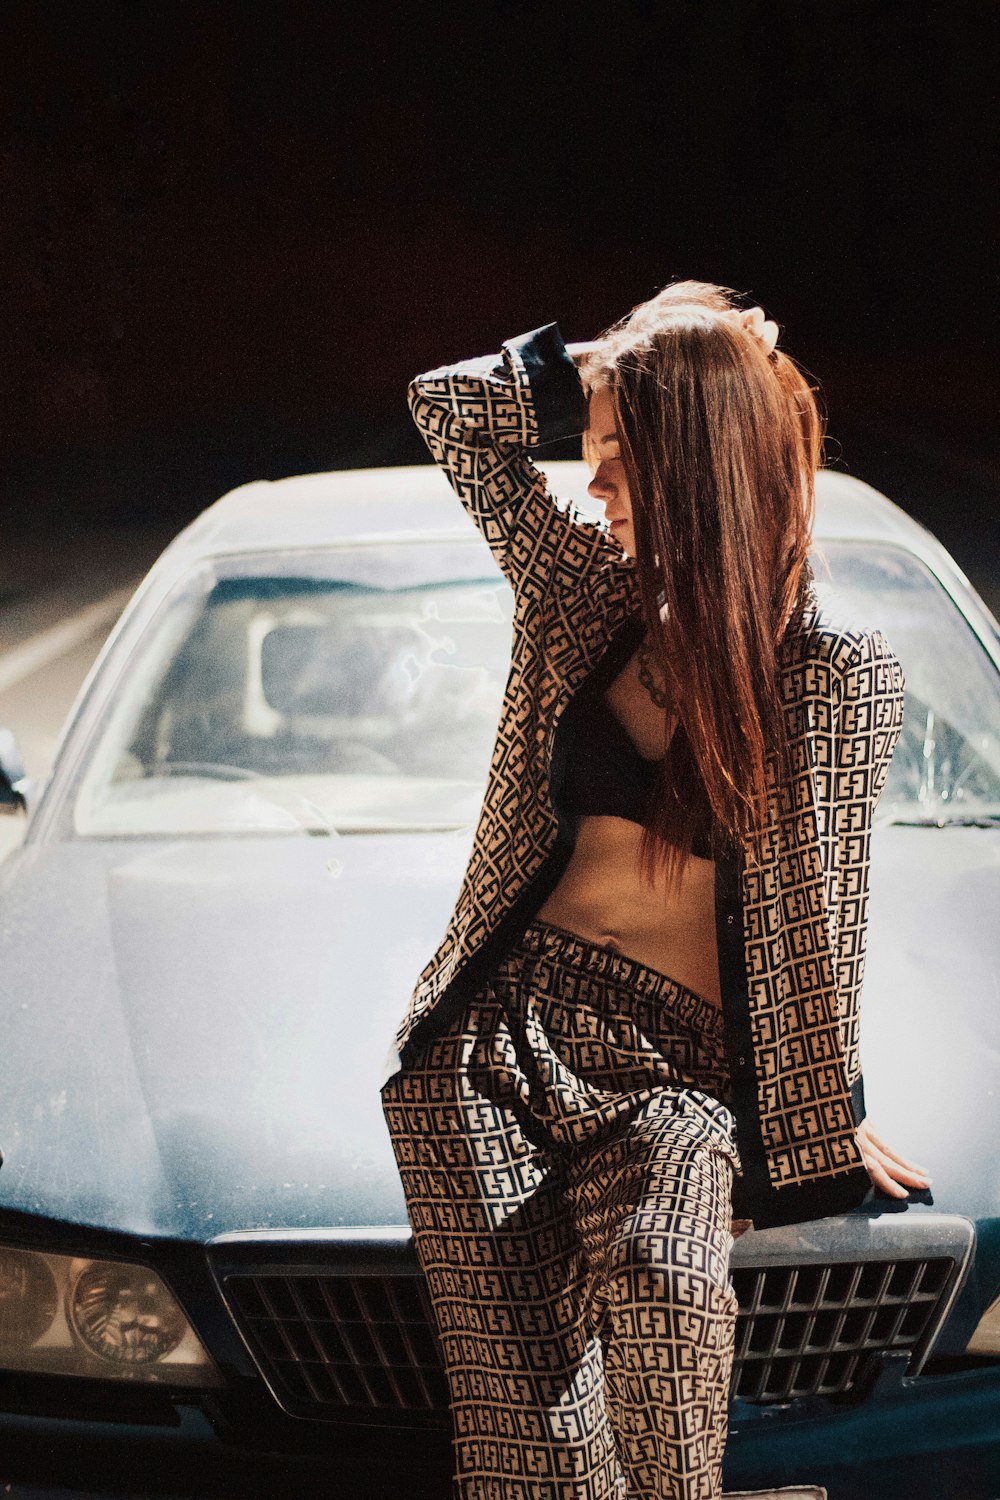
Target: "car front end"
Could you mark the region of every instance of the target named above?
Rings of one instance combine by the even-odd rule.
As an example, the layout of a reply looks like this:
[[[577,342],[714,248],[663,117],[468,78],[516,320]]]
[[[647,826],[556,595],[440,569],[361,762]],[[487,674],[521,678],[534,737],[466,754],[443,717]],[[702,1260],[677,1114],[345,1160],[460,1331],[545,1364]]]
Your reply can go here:
[[[436,471],[390,471],[289,481],[283,510],[265,485],[208,513],[150,574],[83,687],[24,845],[0,867],[0,1151],[0,1427],[4,1480],[35,1495],[259,1495],[442,1496],[450,1490],[449,1418],[440,1359],[377,1090],[386,1048],[414,979],[443,929],[468,856],[507,668],[512,601],[482,543],[454,531],[452,499]],[[866,1101],[887,1137],[932,1168],[933,1191],[898,1200],[875,1194],[852,1214],[739,1236],[731,1258],[739,1309],[724,1482],[729,1490],[812,1481],[836,1499],[991,1500],[1000,1492],[1000,1183],[997,1176],[997,872],[1000,868],[1000,634],[940,551],[854,481],[846,503],[825,486],[821,546],[853,615],[883,625],[907,672],[907,718],[872,837],[870,929],[863,1008]]]

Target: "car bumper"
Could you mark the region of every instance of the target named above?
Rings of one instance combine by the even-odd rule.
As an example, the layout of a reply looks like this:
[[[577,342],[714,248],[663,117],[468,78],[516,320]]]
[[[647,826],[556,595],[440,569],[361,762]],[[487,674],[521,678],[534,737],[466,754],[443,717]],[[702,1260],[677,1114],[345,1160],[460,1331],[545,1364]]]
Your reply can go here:
[[[4,1457],[2,1478],[12,1497],[174,1497],[301,1496],[312,1492],[368,1500],[405,1494],[408,1500],[438,1500],[449,1492],[450,1459],[448,1431],[331,1426],[289,1419],[272,1428],[255,1424],[252,1433],[221,1429],[197,1403],[177,1403],[172,1426],[0,1413],[0,1444]],[[760,1489],[769,1485],[808,1482],[826,1486],[830,1500],[866,1500],[873,1493],[890,1500],[991,1500],[1000,1493],[1000,1365],[906,1380],[890,1369],[858,1405],[802,1414],[794,1409],[733,1410],[724,1473],[726,1489]]]
[[[876,1493],[884,1500],[992,1500],[1000,1494],[1000,1365],[907,1379],[899,1373],[906,1360],[887,1360],[880,1378],[859,1404],[811,1414],[763,1407],[744,1417],[733,1411],[724,1469],[725,1488],[760,1488],[773,1483],[809,1482],[826,1486],[830,1500],[868,1500]]]

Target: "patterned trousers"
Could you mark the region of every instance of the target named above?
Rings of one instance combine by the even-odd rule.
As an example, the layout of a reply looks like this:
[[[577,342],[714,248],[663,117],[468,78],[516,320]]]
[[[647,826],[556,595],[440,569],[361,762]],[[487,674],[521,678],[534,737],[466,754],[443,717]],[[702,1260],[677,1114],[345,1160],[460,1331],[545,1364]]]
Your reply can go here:
[[[455,1500],[634,1500],[718,1500],[738,1305],[729,1277],[732,1173],[740,1168],[719,1009],[673,979],[618,953],[536,919],[455,1019],[382,1087],[383,1106],[405,1192],[417,1252],[434,1311],[451,1402]]]

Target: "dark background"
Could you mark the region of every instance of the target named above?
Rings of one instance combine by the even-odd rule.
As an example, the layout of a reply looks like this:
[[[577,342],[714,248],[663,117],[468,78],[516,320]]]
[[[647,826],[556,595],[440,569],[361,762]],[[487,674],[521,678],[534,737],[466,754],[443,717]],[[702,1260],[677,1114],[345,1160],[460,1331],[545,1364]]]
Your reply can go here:
[[[0,327],[4,529],[46,528],[56,544],[92,524],[180,523],[240,481],[329,467],[421,461],[426,455],[406,416],[405,383],[416,370],[497,348],[501,339],[557,318],[567,339],[586,339],[669,280],[688,275],[733,287],[779,322],[781,342],[821,383],[829,413],[828,462],[872,481],[937,531],[980,585],[990,585],[997,555],[998,396],[996,51],[1000,14],[996,5],[569,4],[481,3],[379,6],[300,0],[265,3],[68,5],[6,3],[1,22],[0,260],[6,308]]]

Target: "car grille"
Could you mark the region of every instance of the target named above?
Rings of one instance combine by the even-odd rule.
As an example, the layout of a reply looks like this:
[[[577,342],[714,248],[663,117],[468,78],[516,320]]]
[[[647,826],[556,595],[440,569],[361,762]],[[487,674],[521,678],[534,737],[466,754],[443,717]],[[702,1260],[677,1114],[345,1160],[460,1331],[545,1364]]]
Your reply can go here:
[[[908,1374],[917,1374],[953,1301],[973,1245],[972,1225],[962,1218],[928,1214],[908,1226],[852,1217],[820,1221],[790,1250],[797,1227],[741,1237],[734,1246],[731,1269],[739,1306],[731,1395],[755,1403],[787,1402],[800,1397],[842,1394],[857,1387],[882,1351],[909,1352]],[[271,1255],[253,1255],[244,1240],[234,1264],[232,1243],[217,1270],[229,1308],[254,1359],[278,1402],[291,1414],[316,1418],[425,1423],[446,1420],[447,1395],[426,1287],[406,1235],[388,1245],[370,1229],[366,1245],[330,1238],[318,1265],[315,1240],[299,1246],[283,1241],[278,1264]],[[858,1239],[872,1242],[851,1257],[845,1251]]]
[[[317,1416],[329,1411],[354,1410],[427,1412],[442,1411],[447,1408],[447,1393],[425,1284],[421,1276],[354,1276],[289,1274],[231,1277],[226,1286],[237,1321],[256,1360],[281,1404],[289,1411]]]
[[[752,1401],[785,1401],[802,1396],[839,1394],[851,1389],[874,1353],[917,1350],[931,1327],[954,1268],[952,1260],[937,1258],[931,1260],[843,1263],[838,1265],[735,1270],[732,1279],[740,1305],[737,1323],[733,1394]]]

